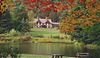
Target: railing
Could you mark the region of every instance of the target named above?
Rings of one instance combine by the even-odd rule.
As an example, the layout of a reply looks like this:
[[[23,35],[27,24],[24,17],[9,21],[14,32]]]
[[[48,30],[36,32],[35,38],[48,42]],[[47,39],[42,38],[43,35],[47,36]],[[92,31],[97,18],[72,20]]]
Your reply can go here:
[[[52,58],[63,58],[63,55],[59,54],[54,54],[53,53]]]
[[[88,58],[89,54],[90,53],[77,53],[76,56],[76,58]]]

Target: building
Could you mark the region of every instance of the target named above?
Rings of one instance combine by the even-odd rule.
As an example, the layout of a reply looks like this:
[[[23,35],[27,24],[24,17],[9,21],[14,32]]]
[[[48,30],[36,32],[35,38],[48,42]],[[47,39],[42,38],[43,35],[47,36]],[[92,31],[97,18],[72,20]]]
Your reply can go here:
[[[52,22],[52,20],[50,19],[44,19],[38,18],[40,19],[36,19],[35,22],[35,26],[39,28],[39,27],[44,28],[49,28],[58,27],[59,25],[59,23],[57,22]]]

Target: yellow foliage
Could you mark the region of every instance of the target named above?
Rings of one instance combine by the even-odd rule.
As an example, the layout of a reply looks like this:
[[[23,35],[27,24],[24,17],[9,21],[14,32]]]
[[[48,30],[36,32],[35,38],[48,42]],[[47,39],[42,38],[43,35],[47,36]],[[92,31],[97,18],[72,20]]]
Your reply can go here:
[[[8,8],[12,8],[10,6],[14,5],[14,4],[13,0],[2,0],[0,4],[1,8],[0,7],[0,12],[2,12],[2,13],[8,9]]]

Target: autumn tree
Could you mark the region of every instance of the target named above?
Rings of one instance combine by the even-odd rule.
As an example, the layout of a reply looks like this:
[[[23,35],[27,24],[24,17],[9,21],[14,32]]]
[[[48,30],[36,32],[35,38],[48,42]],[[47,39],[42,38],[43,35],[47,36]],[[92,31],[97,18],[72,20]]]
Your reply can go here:
[[[15,8],[14,1],[12,0],[0,0],[0,13],[2,13],[9,9],[10,10],[14,8]]]
[[[55,16],[55,18],[57,16],[58,18],[60,14],[58,13],[61,12],[63,10],[68,9],[68,5],[66,3],[65,4],[63,0],[26,0],[20,1],[22,0],[16,0],[17,2],[21,2],[22,5],[25,6],[27,12],[32,11],[33,11],[34,14],[32,15],[35,17],[42,17],[44,13],[44,16],[49,16],[47,17],[51,18]],[[53,15],[54,15],[54,16],[53,16]]]
[[[75,0],[15,0],[15,3],[21,3],[25,8],[25,12],[33,11],[35,16],[36,17],[37,17],[42,13],[46,13],[47,15],[45,16],[49,16],[47,17],[52,16],[52,14],[56,13],[55,17],[57,14],[57,17],[62,17],[62,15],[63,17],[62,12],[64,13],[65,11],[63,10],[67,10],[72,7],[74,1],[75,3]],[[70,4],[70,8],[69,6]],[[5,1],[6,1],[7,0],[5,0]],[[8,5],[8,4],[7,3],[7,5]],[[7,7],[6,6],[6,8],[7,8]]]
[[[76,7],[73,6],[71,6],[75,8],[73,10],[70,10],[70,12],[66,13],[66,15],[62,21],[60,27],[61,32],[71,32],[71,31],[75,31],[75,27],[77,27],[77,26],[81,26],[81,27],[90,27],[93,26],[95,23],[100,22],[99,18],[100,18],[100,16],[97,16],[96,13],[99,12],[100,9],[100,7],[98,6],[100,3],[99,0],[96,1],[95,0],[92,1],[92,0],[89,1],[88,0],[85,1],[85,0],[81,0],[77,2]],[[68,26],[70,25],[71,27]],[[71,30],[72,28],[73,30]],[[70,29],[70,30],[69,29]],[[69,30],[69,31],[68,31]]]
[[[90,39],[93,35],[88,37],[89,34],[84,33],[84,31],[88,29],[94,27],[92,26],[96,26],[94,25],[98,23],[99,25],[100,23],[100,18],[99,20],[100,16],[99,13],[100,15],[100,5],[99,7],[100,1],[98,0],[80,0],[78,1],[77,2],[76,6],[72,6],[73,8],[73,9],[69,11],[71,12],[66,13],[66,15],[61,22],[60,27],[60,31],[64,33],[70,33],[73,37],[78,38],[83,38],[85,39],[81,39],[79,40],[85,41],[85,40],[89,40],[90,42],[91,43],[94,42],[92,41],[96,39],[94,37],[97,35],[94,35],[95,36],[91,39],[93,40]],[[95,33],[95,30],[94,29],[90,31]],[[88,41],[85,42],[87,42],[90,43]],[[98,34],[100,35],[99,32]],[[90,33],[92,34],[94,33]]]
[[[72,32],[76,31],[75,28],[79,26],[82,28],[86,27],[90,27],[94,25],[96,22],[100,22],[99,18],[100,8],[99,6],[100,2],[99,0],[15,0],[15,2],[21,4],[23,7],[24,5],[24,10],[20,11],[22,12],[17,13],[18,15],[18,16],[22,13],[28,13],[30,11],[34,12],[35,16],[35,17],[39,17],[40,13],[44,13],[48,14],[45,16],[51,16],[53,12],[54,13],[57,13],[57,17],[61,17],[59,18],[62,19],[60,25],[60,31],[65,33],[68,32]],[[7,5],[9,5],[8,3]]]

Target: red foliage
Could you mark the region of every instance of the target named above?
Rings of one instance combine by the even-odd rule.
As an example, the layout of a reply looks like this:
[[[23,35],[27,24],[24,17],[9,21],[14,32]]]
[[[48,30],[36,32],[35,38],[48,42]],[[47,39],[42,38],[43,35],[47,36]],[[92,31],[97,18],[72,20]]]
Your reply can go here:
[[[63,4],[60,2],[56,2],[56,6],[57,5]]]
[[[56,7],[54,5],[50,5],[50,6],[48,7],[52,9]]]
[[[64,8],[69,9],[69,6],[68,5],[64,5]]]
[[[0,0],[0,4],[1,2],[3,0]]]
[[[48,5],[49,5],[49,1],[45,1],[40,3],[45,6]]]
[[[33,9],[35,7],[32,5],[28,6]]]
[[[91,0],[94,2],[96,2],[96,0]]]
[[[22,3],[26,5],[30,3],[26,1],[24,1],[24,2]]]
[[[47,8],[44,10],[48,11],[51,11],[51,8]]]
[[[86,0],[80,0],[80,3],[83,3],[81,4],[85,3]]]
[[[21,0],[20,1],[27,9],[28,7],[28,10],[34,10],[32,9],[37,8],[37,10],[40,10],[41,12],[44,11],[42,12],[51,11],[53,10],[54,12],[58,12],[64,9],[69,9],[69,7],[65,4],[63,4],[64,1],[63,0],[59,2],[55,2],[48,0],[25,0],[21,1]],[[72,4],[75,0],[68,0],[70,4],[71,3]],[[44,10],[43,11],[43,9],[44,9]],[[18,1],[19,1],[19,0],[18,0]]]
[[[36,0],[31,0],[31,2],[36,2]]]
[[[58,12],[58,10],[56,9],[52,10],[55,12]]]
[[[76,0],[66,0],[69,4],[73,4],[75,1]]]
[[[32,10],[31,6],[30,8],[29,6],[28,10]]]
[[[41,10],[41,12],[46,12],[46,10]]]

